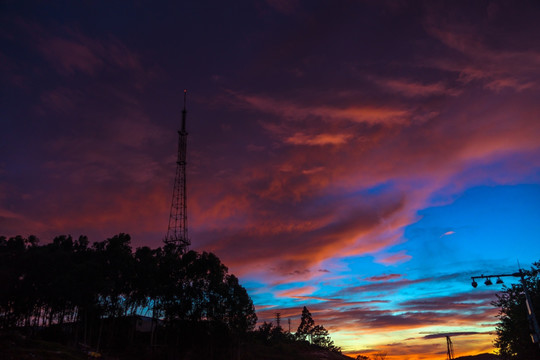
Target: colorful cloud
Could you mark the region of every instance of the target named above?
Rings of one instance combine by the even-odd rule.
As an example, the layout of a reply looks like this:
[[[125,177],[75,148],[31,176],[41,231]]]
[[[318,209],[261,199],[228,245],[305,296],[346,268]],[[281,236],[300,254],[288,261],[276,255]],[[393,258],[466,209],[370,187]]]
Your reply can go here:
[[[116,7],[73,3],[60,10],[53,4],[6,4],[0,17],[0,70],[3,76],[0,145],[0,235],[35,234],[45,243],[58,234],[87,235],[96,242],[121,232],[131,233],[134,246],[160,246],[167,229],[184,89],[188,89],[187,112],[188,141],[187,180],[189,232],[194,250],[214,251],[247,288],[255,303],[260,321],[273,321],[277,311],[296,328],[303,305],[308,306],[316,321],[328,328],[337,344],[350,354],[387,352],[389,359],[428,359],[445,354],[439,334],[453,334],[458,356],[491,351],[497,310],[490,305],[496,290],[470,288],[470,277],[481,273],[515,271],[517,257],[525,267],[536,260],[540,190],[539,47],[538,41],[540,8],[531,1],[507,4],[490,0],[471,3],[414,2],[325,2],[272,0],[231,4],[207,0],[195,3],[141,4]]]

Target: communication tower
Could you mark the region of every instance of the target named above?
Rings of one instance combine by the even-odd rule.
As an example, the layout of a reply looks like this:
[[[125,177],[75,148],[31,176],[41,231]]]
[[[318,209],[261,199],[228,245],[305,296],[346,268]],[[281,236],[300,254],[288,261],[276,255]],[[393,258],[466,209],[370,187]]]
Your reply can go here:
[[[182,119],[181,128],[178,132],[179,137],[176,172],[171,206],[167,233],[164,243],[173,243],[180,247],[185,252],[191,243],[188,237],[187,218],[186,178],[186,158],[187,144],[186,117],[187,112],[186,107],[187,90],[184,90],[184,106],[182,112]]]

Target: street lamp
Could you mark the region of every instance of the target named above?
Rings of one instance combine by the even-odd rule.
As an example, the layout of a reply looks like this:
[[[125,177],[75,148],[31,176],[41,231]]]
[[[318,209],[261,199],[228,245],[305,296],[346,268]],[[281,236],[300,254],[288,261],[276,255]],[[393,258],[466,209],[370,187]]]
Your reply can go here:
[[[540,345],[540,331],[538,323],[535,315],[534,310],[530,296],[528,291],[525,279],[525,274],[520,268],[518,272],[511,274],[505,274],[491,275],[483,276],[485,275],[471,277],[472,281],[471,285],[475,288],[479,285],[475,280],[478,279],[486,279],[484,283],[488,286],[493,284],[490,278],[493,277],[497,277],[496,284],[503,284],[501,277],[519,277],[524,290],[526,300],[526,304],[529,322],[534,333],[531,333],[531,338],[533,343]]]

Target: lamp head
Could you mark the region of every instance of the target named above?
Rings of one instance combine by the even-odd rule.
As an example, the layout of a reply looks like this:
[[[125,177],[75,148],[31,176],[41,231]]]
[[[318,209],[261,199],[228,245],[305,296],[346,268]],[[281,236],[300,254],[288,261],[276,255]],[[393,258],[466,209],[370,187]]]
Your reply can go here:
[[[493,284],[491,280],[489,279],[491,278],[487,278],[485,282],[486,283],[484,284],[488,286]]]
[[[473,287],[474,288],[475,288],[479,285],[478,284],[473,278],[473,280],[471,284]]]
[[[499,277],[498,278],[496,282],[496,284],[503,284],[504,283],[502,279]]]

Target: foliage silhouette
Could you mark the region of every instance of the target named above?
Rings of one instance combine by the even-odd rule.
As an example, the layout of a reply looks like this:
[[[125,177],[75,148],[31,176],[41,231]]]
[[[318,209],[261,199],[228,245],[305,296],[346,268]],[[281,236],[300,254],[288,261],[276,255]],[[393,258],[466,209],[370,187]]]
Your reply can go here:
[[[340,349],[335,347],[326,329],[316,324],[307,308],[303,307],[301,324],[295,336],[270,323],[263,323],[257,331],[252,331],[257,321],[253,304],[247,292],[216,255],[206,252],[185,251],[171,243],[158,248],[140,247],[133,252],[130,235],[119,234],[105,240],[91,244],[84,235],[76,239],[64,235],[54,238],[51,243],[41,245],[36,237],[0,237],[0,275],[5,280],[0,283],[0,330],[18,330],[31,338],[58,341],[80,347],[135,359],[160,359],[164,358],[247,359],[258,354],[253,349],[280,354],[286,353],[298,359],[308,358],[318,351],[332,350],[338,357]]]
[[[301,322],[297,329],[296,334],[297,339],[302,340],[307,340],[309,339],[314,327],[314,321],[311,314],[307,308],[308,307],[304,306],[302,312],[301,318]]]
[[[502,359],[515,360],[540,359],[540,349],[539,344],[532,343],[530,334],[534,331],[527,318],[527,309],[523,284],[513,284],[509,287],[504,286],[502,292],[497,295],[497,301],[493,301],[493,305],[500,308],[498,316],[499,320],[496,331],[498,335],[494,343],[497,348]],[[524,271],[526,285],[532,301],[532,305],[535,310],[538,322],[540,323],[539,313],[540,311],[540,261],[534,263],[530,271]]]
[[[241,338],[253,329],[257,320],[253,304],[246,291],[215,254],[208,253],[187,252],[171,243],[159,248],[141,247],[132,252],[130,235],[119,234],[101,242],[95,242],[90,248],[88,239],[82,236],[75,240],[70,236],[57,236],[51,243],[41,246],[37,238],[32,236],[27,239],[18,236],[10,238],[0,237],[0,275],[3,280],[0,284],[0,330],[17,329],[29,334],[112,352],[131,350],[141,352],[159,349],[176,354],[197,354],[204,358],[222,357],[226,354],[232,356]],[[143,323],[151,323],[143,331]]]
[[[349,357],[342,355],[339,347],[334,346],[326,330],[321,326],[312,324],[311,332],[317,328],[317,331],[323,331],[326,341],[310,342],[309,336],[304,339],[296,334],[292,334],[271,322],[264,322],[259,327],[257,331],[253,332],[250,341],[251,345],[247,348],[253,352],[247,354],[249,359],[253,358],[264,359],[293,359],[297,360],[306,359],[350,359]],[[307,315],[310,312],[304,307],[303,314]],[[259,349],[254,353],[252,349]],[[306,323],[312,323],[307,320]]]
[[[295,336],[297,340],[304,341],[309,341],[311,344],[334,351],[340,351],[340,348],[335,346],[329,335],[328,331],[321,325],[316,325],[309,310],[304,305],[302,312],[301,318],[301,322],[297,329]]]

